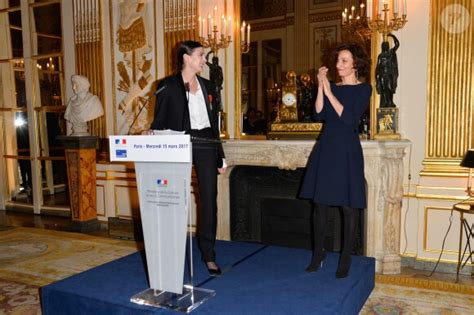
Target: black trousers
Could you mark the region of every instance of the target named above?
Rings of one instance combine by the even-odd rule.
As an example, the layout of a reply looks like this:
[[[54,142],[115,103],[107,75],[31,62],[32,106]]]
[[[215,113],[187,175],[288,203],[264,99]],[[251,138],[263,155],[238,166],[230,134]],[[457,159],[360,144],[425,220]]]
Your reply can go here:
[[[211,143],[193,143],[193,162],[198,180],[199,189],[200,209],[198,220],[198,243],[203,262],[215,261],[215,254],[214,249],[216,237],[217,217],[217,148],[215,144]]]

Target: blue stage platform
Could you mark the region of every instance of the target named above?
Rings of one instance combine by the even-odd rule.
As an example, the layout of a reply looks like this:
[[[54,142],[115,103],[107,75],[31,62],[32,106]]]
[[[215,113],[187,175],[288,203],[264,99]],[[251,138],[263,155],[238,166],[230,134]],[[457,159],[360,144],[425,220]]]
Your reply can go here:
[[[375,259],[365,257],[354,257],[349,277],[342,279],[335,279],[338,255],[329,253],[321,270],[315,273],[306,273],[304,269],[310,260],[311,252],[307,250],[245,243],[217,241],[216,248],[218,262],[225,271],[222,276],[214,278],[209,276],[203,264],[199,260],[199,253],[195,252],[195,286],[216,290],[216,296],[194,310],[191,314],[274,314],[358,314],[374,287],[375,282]],[[142,251],[133,254],[41,288],[42,308],[43,314],[108,314],[178,314],[177,312],[130,303],[130,297],[148,288],[145,257]]]

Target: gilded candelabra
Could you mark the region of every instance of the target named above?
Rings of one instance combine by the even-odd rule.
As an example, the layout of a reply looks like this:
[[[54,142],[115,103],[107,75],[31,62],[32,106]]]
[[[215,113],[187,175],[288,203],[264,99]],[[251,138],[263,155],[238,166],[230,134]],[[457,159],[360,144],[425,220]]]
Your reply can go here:
[[[240,30],[241,34],[241,40],[240,38],[241,44],[241,53],[244,54],[248,53],[250,50],[250,32],[251,28],[250,24],[246,24],[246,23],[244,20],[243,22]]]
[[[385,0],[383,3],[383,9],[379,10],[379,12],[376,19],[371,19],[369,15],[368,20],[368,26],[370,30],[380,32],[383,36],[383,41],[387,41],[387,35],[392,32],[400,29],[404,27],[407,22],[406,5],[406,0],[403,8],[403,12],[401,15],[398,11],[399,6],[398,4],[399,0],[394,0],[395,5],[393,8],[393,13],[391,19],[389,17],[389,11],[390,11],[388,3]],[[383,13],[383,19],[381,18]]]
[[[209,14],[207,19],[203,17],[199,17],[198,20],[200,25],[199,40],[201,44],[205,48],[210,48],[214,56],[217,56],[218,49],[223,49],[227,48],[232,41],[231,39],[232,27],[232,20],[230,16],[226,19],[223,13],[220,24],[220,37],[218,34],[219,32],[217,22],[218,24],[218,19],[216,19],[217,11],[217,6],[214,6],[213,17]],[[207,20],[207,28],[205,26]],[[207,31],[207,39],[205,36]]]
[[[370,40],[372,32],[368,26],[368,22],[364,3],[360,3],[359,10],[357,13],[355,5],[351,7],[350,12],[346,7],[342,13],[342,35],[343,39],[348,39],[352,38],[356,36],[363,42]]]
[[[200,42],[204,48],[210,48],[214,55],[216,55],[219,49],[223,49],[227,48],[232,41],[230,35],[221,34],[219,38],[218,33],[219,33],[218,29],[218,26],[214,24],[212,31],[207,36],[207,38],[200,36],[199,39]]]
[[[367,0],[367,10],[368,26],[371,31],[382,34],[383,40],[381,47],[381,51],[377,59],[377,66],[375,70],[375,76],[377,92],[380,96],[380,105],[377,109],[375,126],[376,132],[373,139],[380,140],[385,140],[389,139],[396,140],[402,138],[398,131],[398,109],[392,100],[397,86],[398,70],[396,51],[399,47],[399,43],[396,37],[391,33],[404,27],[407,22],[407,5],[406,0],[378,1]],[[390,48],[387,36],[390,34],[394,41],[394,46]],[[371,18],[373,12],[377,12],[374,19]]]

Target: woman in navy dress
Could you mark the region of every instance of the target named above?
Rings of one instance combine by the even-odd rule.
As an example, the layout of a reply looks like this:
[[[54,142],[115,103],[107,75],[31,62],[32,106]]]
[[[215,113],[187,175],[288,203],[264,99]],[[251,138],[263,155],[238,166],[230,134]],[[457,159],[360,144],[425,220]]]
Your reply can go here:
[[[318,91],[315,106],[317,120],[324,122],[324,128],[321,136],[309,158],[299,197],[312,200],[314,204],[313,211],[313,252],[312,261],[305,271],[314,272],[320,268],[325,257],[323,245],[328,211],[333,207],[338,207],[342,210],[343,218],[343,244],[336,274],[336,278],[343,278],[348,275],[351,263],[351,253],[355,238],[356,220],[358,212],[366,207],[366,199],[363,154],[359,138],[358,130],[359,120],[367,108],[372,90],[370,85],[359,81],[359,77],[367,75],[369,68],[368,56],[360,45],[352,44],[340,44],[336,49],[336,68],[341,81],[337,83],[330,82],[327,77],[328,67],[322,66],[318,71]]]

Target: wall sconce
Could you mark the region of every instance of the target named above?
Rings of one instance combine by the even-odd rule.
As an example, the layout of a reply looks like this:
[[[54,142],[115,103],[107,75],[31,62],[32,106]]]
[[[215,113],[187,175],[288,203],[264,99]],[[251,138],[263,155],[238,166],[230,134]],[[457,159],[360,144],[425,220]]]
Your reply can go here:
[[[470,197],[474,197],[474,193],[472,189],[472,170],[474,167],[474,149],[469,149],[466,153],[463,159],[460,164],[460,166],[464,167],[469,168],[469,173],[467,183],[467,191]],[[473,204],[471,207],[474,206]]]
[[[246,24],[246,23],[244,20],[243,22],[240,30],[241,34],[241,53],[244,54],[248,53],[250,50],[250,32],[251,28],[250,24]]]
[[[209,13],[207,18],[199,16],[198,21],[200,27],[199,34],[199,41],[204,48],[210,48],[212,51],[214,56],[218,56],[217,55],[218,50],[222,48],[224,49],[228,47],[231,42],[231,37],[233,26],[232,22],[232,18],[228,15],[227,19],[223,13],[220,20],[220,24],[218,26],[217,9],[216,5],[213,10],[213,16]],[[219,29],[218,31],[220,25],[220,38],[218,37]],[[207,39],[206,36],[206,31],[207,33]]]

